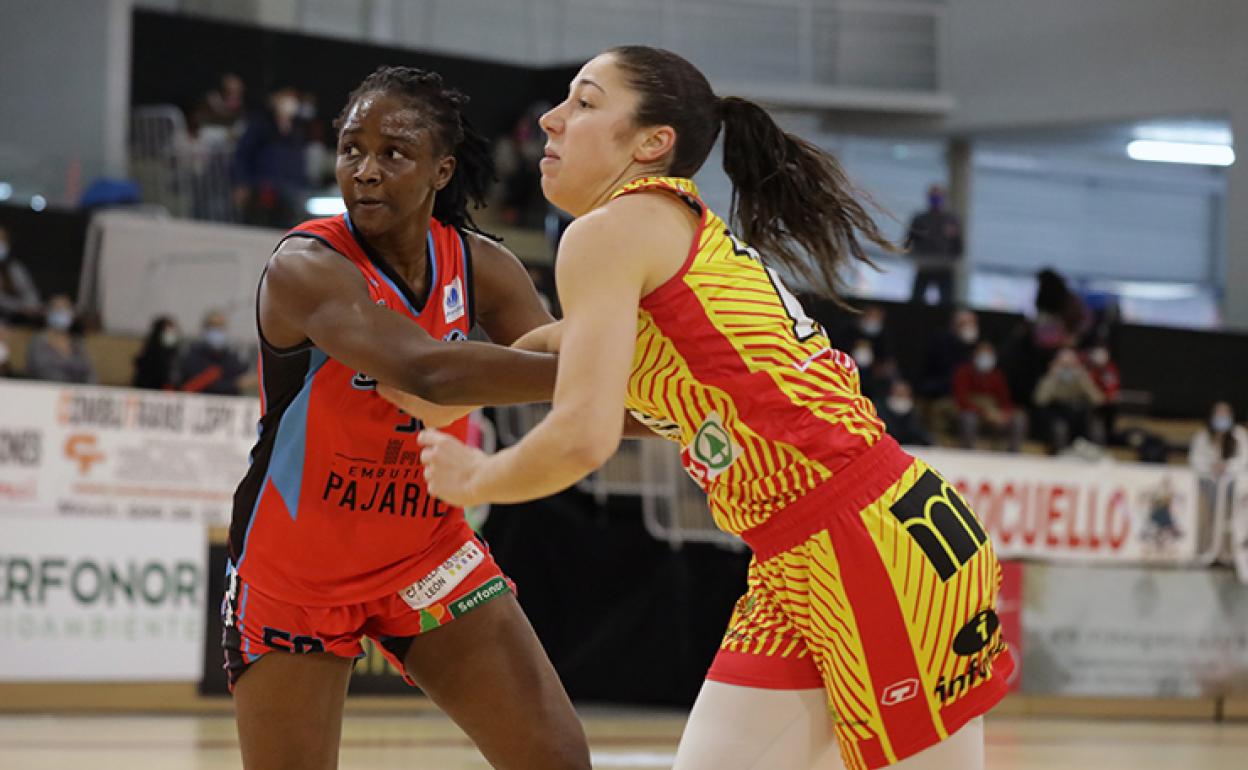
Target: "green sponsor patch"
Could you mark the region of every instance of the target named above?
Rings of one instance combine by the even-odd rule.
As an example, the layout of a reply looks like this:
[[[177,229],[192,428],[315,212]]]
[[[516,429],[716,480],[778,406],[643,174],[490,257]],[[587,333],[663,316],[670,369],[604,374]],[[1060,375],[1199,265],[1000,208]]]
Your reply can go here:
[[[450,603],[450,609],[452,617],[458,617],[498,597],[511,591],[505,579],[501,577],[495,577],[465,596]]]

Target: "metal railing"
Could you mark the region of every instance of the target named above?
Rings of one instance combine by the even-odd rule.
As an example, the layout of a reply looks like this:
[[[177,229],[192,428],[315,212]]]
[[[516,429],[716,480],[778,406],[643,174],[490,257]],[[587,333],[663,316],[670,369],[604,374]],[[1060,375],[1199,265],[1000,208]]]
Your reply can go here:
[[[172,215],[200,220],[226,222],[237,221],[232,195],[231,174],[233,143],[206,133],[197,138],[191,137],[181,110],[171,105],[138,106],[132,111],[129,146],[130,174],[140,185],[144,202],[162,206]]]

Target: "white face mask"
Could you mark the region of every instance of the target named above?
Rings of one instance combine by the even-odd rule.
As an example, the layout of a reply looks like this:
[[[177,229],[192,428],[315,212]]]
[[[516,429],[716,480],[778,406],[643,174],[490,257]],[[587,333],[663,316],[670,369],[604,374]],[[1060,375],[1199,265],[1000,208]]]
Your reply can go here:
[[[879,335],[882,330],[882,322],[872,319],[870,320],[865,320],[861,323],[860,327],[863,333],[872,337]]]
[[[168,328],[161,333],[161,342],[164,347],[170,348],[177,347],[179,340],[179,335],[176,329]]]
[[[971,326],[965,326],[958,329],[958,336],[966,345],[972,345],[978,341],[978,331],[977,327]]]
[[[992,371],[996,365],[996,360],[995,355],[988,353],[984,353],[975,355],[974,363],[976,368],[981,372],[986,373]]]
[[[1233,426],[1233,418],[1224,414],[1215,415],[1211,420],[1211,426],[1215,432],[1222,433],[1229,431]]]
[[[913,403],[911,399],[902,397],[889,397],[886,402],[887,406],[894,414],[901,415],[905,415],[909,413],[913,407]]]
[[[1094,365],[1103,367],[1108,363],[1109,359],[1108,351],[1102,348],[1098,348],[1091,351],[1090,360]]]
[[[64,310],[53,310],[48,313],[46,318],[47,326],[52,329],[60,331],[68,330],[72,325],[74,319],[72,312]]]
[[[857,346],[852,353],[852,357],[860,368],[868,368],[874,363],[874,355],[872,349],[868,346]]]

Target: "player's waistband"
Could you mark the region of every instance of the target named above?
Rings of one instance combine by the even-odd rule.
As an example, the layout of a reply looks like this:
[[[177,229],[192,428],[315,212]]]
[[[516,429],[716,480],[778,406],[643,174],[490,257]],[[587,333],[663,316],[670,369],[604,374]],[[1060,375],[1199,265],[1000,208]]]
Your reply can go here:
[[[826,526],[827,522],[837,516],[854,515],[881,497],[915,461],[892,437],[885,434],[872,446],[835,473],[831,478],[785,508],[773,514],[764,522],[742,533],[742,537],[759,559],[765,559],[792,548]]]

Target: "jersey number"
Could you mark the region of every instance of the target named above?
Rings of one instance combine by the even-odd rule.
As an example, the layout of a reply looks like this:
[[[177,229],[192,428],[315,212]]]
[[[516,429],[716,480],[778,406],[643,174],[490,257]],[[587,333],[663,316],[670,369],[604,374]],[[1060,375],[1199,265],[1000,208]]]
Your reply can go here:
[[[757,250],[740,240],[729,230],[725,228],[724,233],[732,245],[735,254],[751,258],[763,266],[788,316],[792,322],[792,328],[795,336],[799,342],[803,342],[823,332],[819,324],[808,316],[800,302],[785,285],[775,270],[763,263],[761,256]]]
[[[943,581],[947,581],[964,565],[969,562],[987,541],[988,537],[976,517],[953,487],[930,470],[923,473],[911,489],[891,506],[890,510],[923,551]]]

